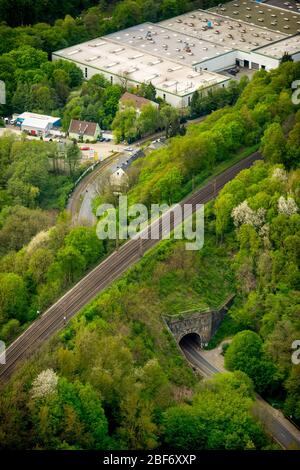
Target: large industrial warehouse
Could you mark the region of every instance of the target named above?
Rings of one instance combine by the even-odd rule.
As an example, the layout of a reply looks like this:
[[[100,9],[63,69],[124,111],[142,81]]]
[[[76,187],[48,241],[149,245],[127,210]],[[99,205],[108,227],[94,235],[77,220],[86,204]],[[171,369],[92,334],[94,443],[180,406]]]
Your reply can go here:
[[[63,59],[75,62],[82,70],[86,79],[100,72],[112,83],[132,84],[138,87],[142,83],[151,83],[155,86],[158,96],[177,107],[188,106],[194,92],[199,89],[204,93],[214,87],[225,86],[231,78],[224,72],[234,66],[257,70],[262,68],[268,70],[278,66],[283,55],[287,53],[295,60],[300,59],[300,11],[294,4],[291,9],[288,1],[283,8],[278,7],[276,0],[264,4],[249,0],[236,0],[208,10],[197,10],[156,24],[145,23],[90,41],[58,51],[53,54],[53,60]]]

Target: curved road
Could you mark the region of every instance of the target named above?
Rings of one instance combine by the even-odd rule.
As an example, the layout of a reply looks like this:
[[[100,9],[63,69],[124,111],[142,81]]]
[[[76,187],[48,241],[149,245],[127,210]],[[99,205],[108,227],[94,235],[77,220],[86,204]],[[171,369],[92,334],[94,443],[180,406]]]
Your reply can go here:
[[[115,280],[119,278],[127,269],[135,264],[140,259],[141,255],[158,243],[159,239],[143,239],[139,238],[130,240],[121,246],[119,250],[114,252],[81,280],[53,305],[41,316],[20,336],[9,346],[6,352],[6,364],[0,364],[0,379],[2,383],[8,380],[16,368],[25,358],[31,354],[52,335],[64,327],[64,315],[68,320],[77,313],[98,294]],[[240,171],[251,166],[256,160],[261,159],[260,153],[256,152],[232,166],[217,176],[214,180],[183,200],[180,204],[191,204],[194,212],[197,204],[203,204],[213,199],[226,183],[236,176]],[[164,215],[159,221],[162,228],[164,221]],[[163,238],[160,229],[160,239]],[[155,221],[152,225],[159,223]]]
[[[69,210],[71,214],[73,223],[76,224],[92,225],[97,221],[92,211],[92,202],[97,194],[97,180],[99,176],[114,172],[117,168],[117,166],[120,166],[128,160],[129,156],[125,151],[124,153],[119,153],[108,157],[102,162],[91,172],[87,174],[75,188],[71,195],[67,205],[67,210]]]
[[[253,409],[253,414],[261,421],[265,428],[283,449],[300,449],[300,431],[287,420],[279,410],[276,410],[258,395]],[[194,366],[206,377],[210,377],[217,373],[224,372],[224,371],[217,368],[204,357],[203,356],[196,343],[189,339],[183,339],[180,344],[180,346],[188,361]]]
[[[76,187],[72,193],[67,205],[67,209],[71,212],[73,224],[91,225],[95,225],[96,219],[92,211],[92,202],[97,194],[97,180],[98,176],[103,174],[112,173],[132,156],[132,154],[125,151],[121,151],[116,154],[109,156],[98,165],[96,169],[86,175]],[[138,140],[131,145],[137,152],[140,148],[141,144],[158,138],[164,135],[164,132],[158,132]],[[193,120],[189,120],[183,125],[187,126],[199,123],[204,120],[207,116],[202,116]],[[99,148],[95,150],[99,152]]]

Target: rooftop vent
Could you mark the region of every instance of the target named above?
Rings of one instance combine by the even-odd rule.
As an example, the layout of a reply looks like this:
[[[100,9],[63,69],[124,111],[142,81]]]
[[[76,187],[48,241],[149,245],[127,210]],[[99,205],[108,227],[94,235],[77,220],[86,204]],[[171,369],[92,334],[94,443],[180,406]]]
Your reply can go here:
[[[101,57],[99,54],[98,56],[94,56],[86,59],[86,62],[89,62],[94,61],[101,58]]]
[[[159,77],[159,74],[154,74],[150,76],[144,81],[149,82],[150,82],[156,78]]]
[[[118,48],[114,50],[110,51],[112,52],[110,53],[117,54],[125,50],[125,49],[123,46],[122,48]]]
[[[137,67],[133,67],[127,70],[127,74],[131,74],[139,70],[139,68]]]
[[[128,59],[132,60],[140,58],[144,56],[144,54],[136,54],[136,55],[128,57]]]
[[[177,65],[179,66],[175,66],[168,69],[168,72],[172,72],[177,71],[183,68],[182,67],[181,65]]]
[[[178,81],[168,81],[163,84],[164,88],[169,88],[174,86],[178,84]]]
[[[159,64],[160,63],[164,61],[161,59],[156,59],[156,60],[149,62],[148,65],[151,66]]]
[[[120,62],[113,62],[109,64],[105,67],[108,68],[110,68],[115,66],[120,64],[118,63]]]
[[[81,49],[77,49],[72,51],[71,51],[66,55],[70,56],[78,53],[81,52]]]

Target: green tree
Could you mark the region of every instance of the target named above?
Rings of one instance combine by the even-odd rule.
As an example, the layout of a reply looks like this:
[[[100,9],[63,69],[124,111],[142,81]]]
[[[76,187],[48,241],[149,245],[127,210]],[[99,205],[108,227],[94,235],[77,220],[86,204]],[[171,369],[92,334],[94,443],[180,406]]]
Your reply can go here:
[[[231,449],[258,449],[267,443],[259,427],[255,422],[250,412],[253,401],[253,390],[251,384],[245,375],[240,373],[220,374],[214,378],[206,381],[201,385],[199,393],[195,395],[192,405],[181,405],[169,408],[164,414],[164,442],[172,448],[188,450]]]
[[[149,100],[154,101],[156,100],[156,89],[154,85],[150,82],[151,83],[142,83],[139,89],[139,94]]]
[[[65,241],[66,246],[71,246],[78,250],[79,252],[84,258],[87,266],[89,266],[97,261],[103,254],[103,245],[102,241],[98,239],[94,228],[84,227],[76,227],[70,231],[70,233],[66,236]]]
[[[141,10],[139,5],[135,2],[131,0],[125,0],[117,5],[114,11],[113,16],[113,21],[116,29],[123,29],[131,26],[135,24],[139,24],[141,20]]]
[[[53,221],[52,217],[47,213],[39,209],[31,209],[20,206],[16,206],[8,209],[5,217],[5,221],[0,231],[0,254],[4,254],[12,250],[19,250],[30,241],[33,236],[52,225]]]
[[[139,134],[137,124],[137,115],[136,110],[132,107],[128,106],[122,111],[117,112],[112,124],[112,127],[114,134],[115,139],[117,143],[121,142],[125,139],[129,143],[137,138]]]
[[[77,168],[79,162],[81,158],[81,152],[77,144],[75,142],[70,144],[67,147],[66,157],[69,168],[70,174],[73,177]]]
[[[296,122],[295,126],[293,128],[289,133],[286,145],[286,165],[290,168],[296,167],[299,165],[300,159],[300,122]]]
[[[217,199],[214,206],[216,217],[216,231],[217,235],[223,237],[224,233],[232,226],[232,222],[231,213],[235,205],[235,201],[233,195],[229,193],[220,195]]]
[[[171,106],[167,105],[162,108],[160,113],[163,127],[165,130],[167,139],[169,137],[171,137],[177,135],[180,131],[180,121],[178,111],[174,108]]]
[[[10,341],[19,333],[20,329],[20,322],[16,319],[12,319],[10,320],[4,324],[0,331],[0,337],[2,341],[8,342]]]
[[[143,107],[139,116],[137,126],[140,130],[141,134],[144,135],[153,133],[158,129],[160,121],[159,116],[159,110],[155,107],[153,105],[149,104],[150,105],[143,106]]]
[[[261,147],[260,149],[262,153],[266,160],[272,163],[280,163],[284,161],[285,154],[286,150],[286,140],[283,131],[279,123],[273,123],[267,128],[261,141]]]
[[[11,273],[0,273],[0,321],[3,322],[9,319],[14,318],[20,321],[24,321],[26,317],[28,305],[28,300],[26,288],[23,279],[19,276],[15,274]]]
[[[276,386],[276,368],[274,364],[265,354],[263,350],[263,342],[257,333],[247,330],[237,333],[233,339],[225,354],[225,367],[231,370],[239,370],[246,373],[253,381],[256,389],[258,393],[271,392],[273,387]]]
[[[60,269],[64,276],[65,282],[69,284],[75,281],[83,272],[86,266],[86,263],[84,258],[76,248],[72,246],[66,246],[57,252],[57,257],[59,264]]]

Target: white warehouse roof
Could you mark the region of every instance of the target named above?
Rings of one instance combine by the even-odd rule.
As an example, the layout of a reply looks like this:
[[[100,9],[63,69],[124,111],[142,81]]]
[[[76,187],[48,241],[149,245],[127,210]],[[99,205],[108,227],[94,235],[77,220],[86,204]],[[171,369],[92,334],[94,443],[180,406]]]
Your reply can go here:
[[[173,60],[186,65],[193,66],[203,61],[232,51],[230,44],[226,47],[223,45],[201,39],[164,27],[159,24],[144,23],[124,30],[113,33],[104,37],[104,38],[117,43],[121,45],[125,45],[136,48],[140,51],[146,52],[168,60]]]
[[[160,58],[146,51],[137,50],[125,44],[117,44],[106,37],[86,42],[72,47],[55,52],[54,56],[74,61],[82,65],[88,66],[101,72],[117,76],[121,79],[139,83],[151,83],[158,89],[180,96],[190,94],[200,88],[206,88],[227,81],[228,77],[212,72],[205,71],[197,72],[191,68],[193,67],[177,63],[167,58]]]
[[[61,118],[33,113],[28,112],[24,112],[17,117],[17,120],[22,122],[23,125],[42,128],[46,128],[49,123],[53,124],[61,120],[59,119]]]
[[[72,61],[82,68],[87,78],[96,73],[103,73],[109,80],[133,84],[152,83],[161,97],[181,105],[187,105],[188,99],[197,89],[205,89],[228,82],[230,78],[218,72],[236,65],[257,69],[262,67],[268,70],[277,66],[285,51],[297,59],[299,50],[299,35],[292,35],[300,23],[300,14],[268,5],[263,6],[250,0],[236,0],[213,10],[204,10],[200,9],[154,24],[148,22],[52,53],[54,59],[61,58]],[[272,28],[266,27],[270,23]]]
[[[249,52],[256,48],[287,37],[287,35],[277,31],[270,31],[269,29],[261,27],[248,23],[229,18],[223,15],[215,13],[209,10],[203,10],[199,10],[181,15],[177,17],[159,23],[160,26],[170,28],[181,33],[194,36],[202,40],[210,41],[220,45],[229,47],[245,52]],[[211,22],[212,28],[205,29],[208,22]]]
[[[256,50],[255,52],[271,57],[273,57],[277,59],[281,59],[286,52],[292,56],[295,54],[300,53],[300,35],[296,35],[298,36],[293,36],[285,39],[281,41],[265,46]]]

